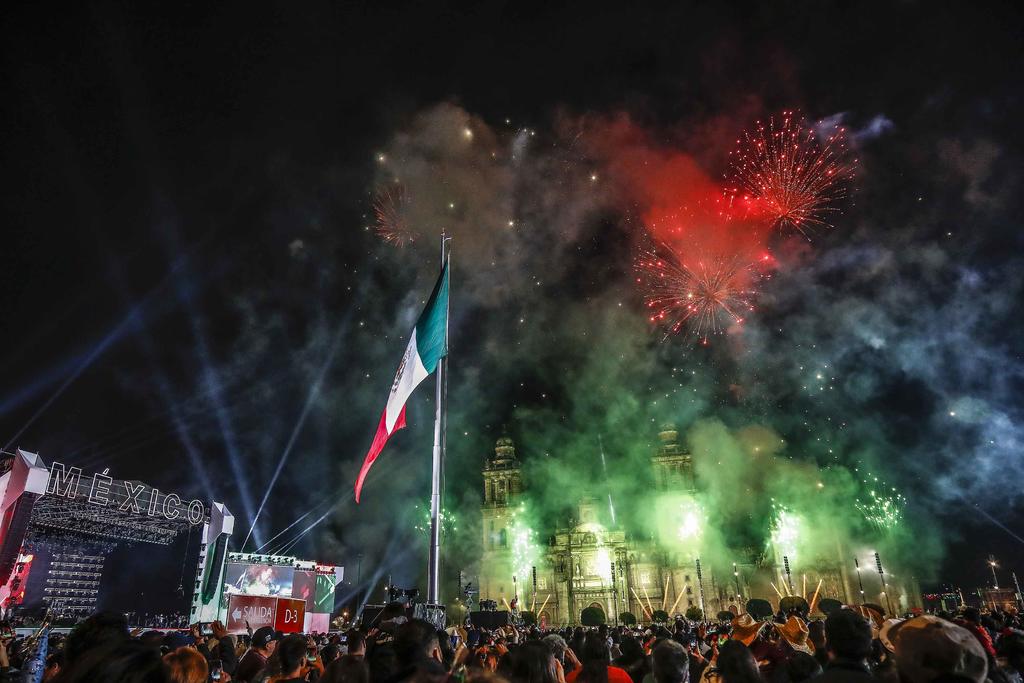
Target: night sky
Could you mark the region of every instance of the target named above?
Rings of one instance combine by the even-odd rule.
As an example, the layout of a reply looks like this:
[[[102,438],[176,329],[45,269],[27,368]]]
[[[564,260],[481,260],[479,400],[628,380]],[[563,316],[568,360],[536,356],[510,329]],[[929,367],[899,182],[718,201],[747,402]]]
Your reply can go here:
[[[421,509],[428,500],[432,383],[422,386],[409,405],[409,429],[392,438],[355,507],[350,490],[415,319],[436,275],[439,230],[453,233],[451,414],[447,498],[463,535],[449,544],[448,574],[474,563],[481,464],[505,428],[511,434],[544,501],[537,515],[552,521],[582,492],[628,496],[631,523],[644,527],[643,491],[606,483],[592,467],[600,434],[614,481],[649,452],[661,422],[674,421],[711,481],[714,457],[763,441],[782,462],[765,493],[786,497],[786,473],[873,472],[908,498],[893,555],[921,557],[915,572],[927,587],[942,579],[971,588],[988,579],[987,554],[1024,572],[1022,389],[1021,92],[1021,15],[1013,4],[771,2],[749,10],[718,3],[674,3],[608,11],[592,3],[534,10],[517,3],[421,3],[389,8],[367,3],[138,7],[130,3],[95,3],[66,12],[33,5],[6,8],[2,40],[3,266],[0,270],[0,445],[228,504],[238,518],[234,546],[239,547],[281,460],[286,459],[246,550],[262,544],[309,511],[279,542],[323,518],[290,552],[353,567],[362,552],[364,580],[389,574],[411,586],[425,563]],[[810,238],[777,229],[762,241],[775,263],[743,325],[701,342],[651,325],[632,268],[656,203],[722,178],[737,137],[757,121],[792,110],[845,126],[858,169],[849,195]],[[413,244],[396,248],[375,234],[373,199],[399,186]],[[719,468],[757,469],[755,460],[730,460]]]

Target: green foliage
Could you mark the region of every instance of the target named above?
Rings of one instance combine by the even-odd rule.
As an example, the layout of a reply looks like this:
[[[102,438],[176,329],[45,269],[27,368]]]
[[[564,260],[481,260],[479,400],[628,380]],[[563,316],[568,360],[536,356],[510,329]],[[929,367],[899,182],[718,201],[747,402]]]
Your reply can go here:
[[[695,606],[691,606],[686,610],[685,615],[686,619],[693,621],[703,621],[704,616],[703,612],[699,607]]]
[[[652,620],[656,623],[665,623],[669,620],[669,616],[667,612],[663,610],[659,609],[653,611],[652,616]]]
[[[637,620],[636,616],[632,613],[628,612],[624,612],[619,615],[619,621],[624,625],[631,626],[636,624]]]
[[[582,610],[580,618],[581,624],[584,626],[599,626],[606,623],[606,617],[604,611],[596,607],[588,607]]]

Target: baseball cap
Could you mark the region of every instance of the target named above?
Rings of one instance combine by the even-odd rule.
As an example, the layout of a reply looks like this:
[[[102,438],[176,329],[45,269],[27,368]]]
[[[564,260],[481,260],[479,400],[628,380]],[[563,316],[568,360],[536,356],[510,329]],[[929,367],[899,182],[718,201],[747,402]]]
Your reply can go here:
[[[890,628],[887,635],[895,647],[895,660],[902,678],[912,683],[927,683],[935,679],[952,675],[970,679],[976,683],[985,683],[988,665],[985,651],[972,633],[966,629],[932,615],[923,615],[905,621]]]
[[[252,640],[252,647],[257,648],[261,648],[266,647],[268,643],[276,640],[280,640],[281,634],[274,630],[273,627],[265,626],[258,629],[253,633]]]

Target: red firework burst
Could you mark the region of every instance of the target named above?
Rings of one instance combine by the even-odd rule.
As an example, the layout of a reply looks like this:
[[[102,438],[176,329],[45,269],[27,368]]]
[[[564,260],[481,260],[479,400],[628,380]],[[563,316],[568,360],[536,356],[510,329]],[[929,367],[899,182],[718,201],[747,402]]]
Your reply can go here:
[[[783,112],[777,121],[773,116],[766,124],[758,122],[753,130],[744,132],[730,156],[727,195],[739,200],[754,199],[777,227],[792,227],[806,235],[806,230],[813,225],[829,227],[828,214],[839,211],[836,203],[847,195],[857,161],[849,158],[845,129],[837,125],[818,130],[802,125],[797,112]]]
[[[377,192],[373,202],[375,218],[375,231],[384,241],[399,247],[415,241],[415,235],[405,220],[404,209],[408,202],[408,198],[403,185],[386,186]]]
[[[666,244],[641,249],[634,263],[637,282],[643,290],[651,321],[664,327],[667,337],[687,329],[705,345],[710,335],[723,333],[732,325],[742,324],[746,315],[754,310],[755,283],[761,276],[752,264],[746,263],[736,257],[721,257],[699,256],[685,261],[674,253]]]

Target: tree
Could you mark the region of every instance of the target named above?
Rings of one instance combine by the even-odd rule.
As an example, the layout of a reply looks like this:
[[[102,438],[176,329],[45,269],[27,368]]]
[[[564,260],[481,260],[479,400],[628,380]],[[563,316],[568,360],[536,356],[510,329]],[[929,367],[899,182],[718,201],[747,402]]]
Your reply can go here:
[[[524,625],[529,626],[536,625],[537,621],[537,616],[534,612],[530,611],[524,611],[520,613],[520,617]]]
[[[624,612],[619,615],[619,621],[624,625],[631,626],[637,624],[637,619],[635,615],[629,612]]]
[[[604,611],[597,607],[588,607],[582,610],[580,619],[583,626],[598,626],[606,624],[606,617]]]
[[[652,621],[656,623],[665,623],[669,620],[669,616],[667,612],[661,609],[653,610],[652,617]]]
[[[686,619],[693,621],[703,621],[704,616],[703,612],[700,607],[695,606],[691,606],[686,610],[685,615]]]

